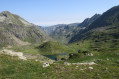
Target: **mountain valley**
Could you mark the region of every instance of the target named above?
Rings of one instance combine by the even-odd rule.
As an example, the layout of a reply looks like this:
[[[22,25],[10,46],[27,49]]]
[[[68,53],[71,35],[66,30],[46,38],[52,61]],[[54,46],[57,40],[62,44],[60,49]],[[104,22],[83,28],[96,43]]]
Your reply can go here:
[[[90,18],[85,19],[82,23],[62,24],[55,25],[47,27],[38,26],[28,22],[19,16],[15,14],[13,14],[8,11],[4,11],[0,13],[0,79],[118,79],[119,77],[119,6],[115,6],[113,7],[102,14],[96,14]],[[20,59],[20,57],[25,57],[25,59]],[[56,59],[52,59],[53,55]],[[47,56],[52,56],[50,57]]]

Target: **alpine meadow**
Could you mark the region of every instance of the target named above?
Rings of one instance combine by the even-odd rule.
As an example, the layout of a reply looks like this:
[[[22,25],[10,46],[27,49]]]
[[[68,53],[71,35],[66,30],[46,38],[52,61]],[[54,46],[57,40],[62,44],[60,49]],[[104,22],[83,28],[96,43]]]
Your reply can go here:
[[[85,0],[68,0],[64,1],[64,0],[59,1],[53,0],[48,1],[44,0],[24,0],[18,1],[14,0],[8,1],[10,0],[1,1],[0,24],[0,79],[119,79],[119,4],[118,0],[112,1],[114,0],[99,0],[101,1],[90,0],[90,2]]]

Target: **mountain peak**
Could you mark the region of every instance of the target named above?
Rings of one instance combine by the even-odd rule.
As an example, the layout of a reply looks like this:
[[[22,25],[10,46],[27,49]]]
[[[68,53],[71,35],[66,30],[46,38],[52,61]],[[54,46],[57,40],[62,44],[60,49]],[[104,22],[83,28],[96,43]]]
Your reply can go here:
[[[101,16],[101,14],[96,14],[94,15],[90,18],[85,19],[79,26],[84,27],[86,27],[93,23],[93,22]]]
[[[8,11],[4,11],[0,13],[1,16],[5,16],[6,17],[10,15],[11,14],[13,14]]]
[[[3,11],[0,13],[11,13],[8,11]]]
[[[32,24],[28,22],[19,16],[15,14],[10,13],[12,12],[6,11],[4,11],[0,13],[0,22],[8,24],[10,23],[15,25],[24,26],[22,25],[28,26],[32,26]]]
[[[97,12],[95,15],[90,18],[96,18],[101,16],[101,14],[97,14]]]
[[[97,13],[93,16],[95,16],[102,15]]]

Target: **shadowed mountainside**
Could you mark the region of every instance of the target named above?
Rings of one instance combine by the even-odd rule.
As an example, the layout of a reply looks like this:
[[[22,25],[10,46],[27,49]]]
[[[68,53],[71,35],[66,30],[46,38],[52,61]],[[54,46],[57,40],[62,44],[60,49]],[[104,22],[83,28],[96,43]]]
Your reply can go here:
[[[103,34],[103,37],[105,37],[105,32],[107,36],[108,34],[110,38],[111,36],[114,37],[115,35],[118,36],[118,32],[114,30],[117,30],[119,25],[119,6],[116,6],[110,9],[104,13],[95,21],[89,26],[84,30],[80,32],[73,37],[72,38],[69,42],[70,43],[78,41],[82,39],[88,39],[92,36],[90,35],[95,35],[95,37],[97,32],[99,35],[99,33]],[[98,34],[97,37],[99,36]]]

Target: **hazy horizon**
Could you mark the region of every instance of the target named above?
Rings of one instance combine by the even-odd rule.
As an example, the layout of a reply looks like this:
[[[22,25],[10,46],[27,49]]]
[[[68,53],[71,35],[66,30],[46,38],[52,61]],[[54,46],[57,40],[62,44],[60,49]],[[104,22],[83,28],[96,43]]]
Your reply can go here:
[[[119,5],[119,1],[117,0],[98,0],[100,1],[92,0],[89,1],[85,0],[62,0],[58,1],[54,0],[23,0],[2,0],[0,4],[2,8],[1,7],[0,12],[5,11],[10,11],[12,13],[16,14],[20,16],[29,22],[38,25],[43,26],[47,26],[61,24],[79,23],[85,20],[83,19],[89,18],[95,14],[101,14],[112,7],[115,6]]]

